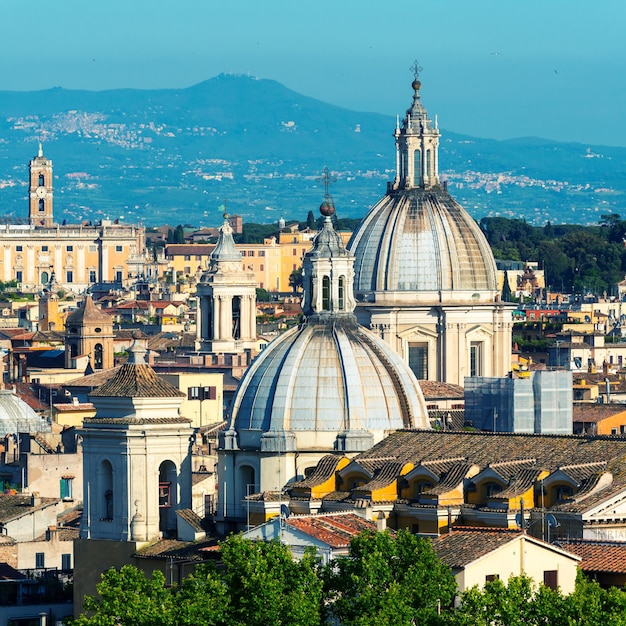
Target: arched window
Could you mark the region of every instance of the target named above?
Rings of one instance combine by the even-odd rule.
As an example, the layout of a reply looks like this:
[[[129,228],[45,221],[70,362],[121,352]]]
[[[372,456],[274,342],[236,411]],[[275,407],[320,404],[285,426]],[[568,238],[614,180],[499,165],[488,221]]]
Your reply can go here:
[[[77,343],[74,343],[70,344],[70,357],[73,358],[77,357],[78,355],[78,345]]]
[[[39,199],[39,212],[44,212],[45,210],[45,206],[44,199]]]
[[[421,170],[421,154],[419,150],[414,151],[414,185],[417,186],[421,185],[422,181]]]
[[[101,495],[100,514],[101,518],[105,520],[113,520],[114,516],[113,480],[113,471],[111,463],[107,460],[103,460],[100,466],[100,490]]]
[[[326,311],[330,311],[330,279],[328,276],[324,276],[322,280],[322,310]]]
[[[175,511],[178,507],[177,471],[176,466],[172,461],[166,460],[161,463],[159,467],[159,490],[158,494],[159,508],[159,530],[166,536],[170,535],[176,532],[176,516]]]
[[[43,186],[45,185],[43,172],[42,174],[41,172],[38,177],[38,184],[39,186]]]
[[[103,345],[99,343],[94,346],[94,369],[103,369]]]
[[[344,310],[345,306],[345,277],[340,275],[338,282],[338,310]]]
[[[44,271],[41,274],[41,284],[43,285],[47,285],[49,281],[49,276],[48,272]]]
[[[244,507],[240,509],[241,513],[246,515],[248,526],[250,523],[250,518],[249,520],[250,510],[248,504],[245,500],[246,497],[255,493],[259,490],[259,486],[256,482],[256,473],[254,467],[247,465],[243,465],[239,467],[237,475],[239,479],[236,484],[235,490],[236,500],[235,507]]]

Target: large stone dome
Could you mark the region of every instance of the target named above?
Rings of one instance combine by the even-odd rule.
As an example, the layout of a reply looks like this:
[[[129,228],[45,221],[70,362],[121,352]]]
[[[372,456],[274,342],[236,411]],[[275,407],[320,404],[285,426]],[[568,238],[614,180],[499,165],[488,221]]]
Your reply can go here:
[[[234,398],[231,428],[239,434],[239,446],[275,450],[277,437],[286,437],[286,449],[316,448],[335,449],[366,449],[384,437],[389,431],[404,428],[429,428],[427,412],[422,394],[412,372],[400,357],[378,337],[357,324],[353,317],[316,319],[291,330],[272,342],[247,371]]]
[[[347,248],[355,255],[355,291],[359,302],[392,302],[400,304],[431,303],[451,301],[459,302],[494,301],[497,295],[497,276],[494,258],[485,237],[473,219],[452,197],[439,179],[439,126],[429,118],[420,96],[421,83],[418,79],[419,65],[414,64],[413,101],[402,121],[398,120],[394,134],[396,147],[396,174],[393,182],[389,182],[387,193],[369,212],[351,238]]]
[[[416,188],[389,191],[370,211],[354,233],[348,245],[355,257],[355,290],[358,300],[366,300],[369,292],[438,292],[443,291],[470,292],[470,297],[476,292],[491,292],[488,297],[493,300],[493,292],[497,290],[497,278],[495,261],[487,241],[477,224],[447,191],[437,186],[428,189]]]

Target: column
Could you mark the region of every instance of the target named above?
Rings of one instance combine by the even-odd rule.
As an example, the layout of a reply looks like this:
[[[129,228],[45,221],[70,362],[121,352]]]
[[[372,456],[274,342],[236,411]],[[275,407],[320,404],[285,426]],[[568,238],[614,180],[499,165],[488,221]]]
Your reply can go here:
[[[232,339],[232,297],[225,295],[220,297],[220,334],[223,341]]]
[[[109,266],[108,245],[104,243],[101,243],[101,253],[100,257],[101,263],[100,271],[101,281],[106,282],[110,280],[109,273]]]
[[[256,297],[251,294],[248,297],[248,312],[249,310],[248,321],[249,325],[248,328],[248,337],[253,340],[256,339]]]
[[[4,266],[3,270],[4,277],[3,281],[7,282],[14,279],[16,277],[11,273],[14,265],[11,261],[11,246],[4,244],[4,251],[3,260]]]
[[[84,283],[88,282],[88,277],[86,268],[85,253],[85,244],[80,244],[76,246],[76,262],[75,264],[77,272],[77,276],[76,280],[80,283]]]
[[[62,246],[60,245],[54,245],[54,252],[53,269],[57,278],[58,282],[63,282],[59,278],[65,278],[63,274],[63,269]]]
[[[213,294],[212,300],[213,308],[212,329],[208,329],[208,340],[217,340],[221,339],[221,321],[222,309],[221,305],[220,296]]]

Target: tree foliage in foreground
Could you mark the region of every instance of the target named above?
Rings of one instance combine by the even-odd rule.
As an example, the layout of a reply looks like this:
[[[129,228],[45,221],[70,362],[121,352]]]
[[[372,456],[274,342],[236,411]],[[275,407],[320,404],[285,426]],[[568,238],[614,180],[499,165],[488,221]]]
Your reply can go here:
[[[438,616],[439,609],[450,605],[455,594],[456,584],[449,568],[438,559],[429,541],[405,531],[399,531],[395,539],[388,533],[364,533],[351,541],[349,558],[339,558],[324,571],[327,608],[346,626],[364,626],[368,624],[399,626],[417,624],[425,625],[442,623]]]
[[[324,568],[311,553],[298,561],[292,559],[288,548],[276,542],[251,542],[234,535],[221,544],[222,565],[202,564],[178,587],[166,587],[163,573],[156,571],[149,577],[131,565],[104,573],[96,597],[86,597],[84,603],[85,614],[70,623],[79,626],[262,626],[269,624],[296,626],[319,626],[338,622],[345,626],[387,625],[392,626],[545,626],[626,626],[626,593],[615,588],[606,590],[579,574],[575,591],[567,596],[541,585],[537,586],[526,576],[511,577],[506,584],[498,579],[485,584],[484,589],[472,588],[461,595],[459,608],[454,608],[455,582],[449,569],[438,560],[429,542],[401,530],[395,537],[387,533],[365,533],[351,541],[349,557],[340,557]]]

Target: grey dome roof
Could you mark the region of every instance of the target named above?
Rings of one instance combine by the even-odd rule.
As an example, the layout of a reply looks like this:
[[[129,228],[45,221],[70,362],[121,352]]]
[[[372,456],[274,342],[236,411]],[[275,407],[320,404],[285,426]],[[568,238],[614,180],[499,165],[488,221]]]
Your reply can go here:
[[[375,440],[380,440],[386,431],[404,428],[429,428],[426,406],[418,384],[411,371],[401,358],[379,338],[363,328],[351,316],[343,319],[314,320],[290,330],[273,341],[257,358],[245,374],[235,395],[230,428],[238,432],[255,430],[261,433],[288,431],[292,433],[311,431],[339,434],[348,431],[373,433]]]
[[[355,255],[355,292],[395,291],[404,292],[467,291],[497,292],[497,278],[495,261],[487,240],[474,220],[448,192],[438,187],[428,189],[416,188],[389,191],[370,211],[353,234],[347,248]]]
[[[0,436],[13,433],[24,432],[34,433],[41,432],[49,432],[51,429],[48,423],[43,419],[27,404],[22,400],[11,390],[0,389]]]

